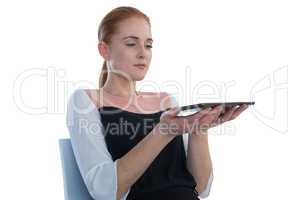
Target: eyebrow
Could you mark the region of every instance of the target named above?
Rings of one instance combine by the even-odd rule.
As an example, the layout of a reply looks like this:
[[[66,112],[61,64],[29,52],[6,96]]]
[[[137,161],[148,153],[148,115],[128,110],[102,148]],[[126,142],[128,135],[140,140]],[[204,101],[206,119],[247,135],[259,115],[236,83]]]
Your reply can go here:
[[[124,40],[129,38],[137,40],[140,39],[139,37],[135,36],[125,36],[127,37],[123,37],[123,41]],[[153,42],[153,39],[151,38],[147,38],[147,41],[149,41]]]

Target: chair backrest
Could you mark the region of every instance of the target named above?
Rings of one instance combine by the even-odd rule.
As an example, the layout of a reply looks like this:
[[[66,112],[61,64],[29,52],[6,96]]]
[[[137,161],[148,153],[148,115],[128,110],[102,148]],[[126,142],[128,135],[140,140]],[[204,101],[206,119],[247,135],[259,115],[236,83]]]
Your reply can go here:
[[[59,146],[61,159],[63,175],[64,188],[64,192],[65,200],[93,200],[88,191],[80,173],[78,166],[76,162],[72,147],[70,139],[59,139]]]

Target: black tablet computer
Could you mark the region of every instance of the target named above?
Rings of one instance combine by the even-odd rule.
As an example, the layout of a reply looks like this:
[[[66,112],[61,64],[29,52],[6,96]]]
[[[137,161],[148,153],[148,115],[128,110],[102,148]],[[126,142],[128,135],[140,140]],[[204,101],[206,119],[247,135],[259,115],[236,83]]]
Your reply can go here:
[[[219,105],[224,105],[226,109],[226,107],[232,107],[244,105],[244,104],[249,105],[253,105],[256,103],[254,102],[216,102],[212,103],[204,103],[194,104],[183,106],[180,107],[181,111],[176,115],[179,116],[186,116],[191,115],[201,110],[208,108],[213,108]],[[169,108],[165,110],[169,110],[171,108]]]

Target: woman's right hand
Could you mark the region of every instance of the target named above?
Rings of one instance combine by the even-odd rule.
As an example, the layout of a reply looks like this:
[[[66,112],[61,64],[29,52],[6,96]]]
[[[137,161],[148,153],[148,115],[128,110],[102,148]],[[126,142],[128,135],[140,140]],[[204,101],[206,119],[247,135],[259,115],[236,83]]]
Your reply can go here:
[[[180,107],[176,107],[162,113],[159,124],[158,125],[159,129],[162,134],[171,135],[175,136],[187,133],[192,134],[199,133],[207,131],[208,128],[213,126],[213,124],[217,122],[219,117],[225,108],[221,105],[218,106],[212,109],[208,108],[197,112],[191,115],[187,116],[175,116],[181,111]]]

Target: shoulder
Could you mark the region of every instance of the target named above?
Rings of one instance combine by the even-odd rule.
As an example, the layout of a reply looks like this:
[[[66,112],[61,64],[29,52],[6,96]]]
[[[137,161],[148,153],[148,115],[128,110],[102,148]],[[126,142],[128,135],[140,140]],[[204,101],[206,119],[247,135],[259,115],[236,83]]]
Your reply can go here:
[[[77,89],[75,89],[71,94],[68,99],[68,103],[71,104],[78,104],[78,103],[80,104],[85,98],[84,94],[85,96],[85,94],[83,89],[79,88]]]
[[[85,97],[90,97],[91,92],[90,91],[89,89],[78,88],[74,90],[69,97],[69,101],[79,101],[85,99],[87,98]]]
[[[101,102],[103,101],[100,101],[100,97],[102,96],[101,90],[97,89],[84,89],[84,91],[89,98],[92,102],[97,108],[100,107],[101,107]]]
[[[96,91],[90,89],[76,88],[71,94],[68,99],[68,108],[71,107],[77,108],[76,109],[76,110],[88,108],[95,108],[93,107],[97,105],[97,98],[95,94]]]
[[[82,120],[82,119],[91,121],[96,120],[98,120],[98,115],[97,110],[93,104],[90,100],[88,95],[84,89],[78,88],[80,89],[75,89],[68,98],[66,114],[67,121],[67,125],[69,126],[73,126],[78,120]]]

